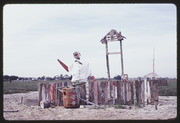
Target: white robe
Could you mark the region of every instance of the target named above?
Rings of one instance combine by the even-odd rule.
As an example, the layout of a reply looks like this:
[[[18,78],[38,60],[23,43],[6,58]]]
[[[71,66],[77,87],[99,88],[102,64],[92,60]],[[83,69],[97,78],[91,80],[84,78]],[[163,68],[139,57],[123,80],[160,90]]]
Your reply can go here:
[[[83,82],[87,82],[88,76],[92,75],[91,74],[90,66],[89,63],[85,62],[81,60],[77,60],[79,61],[83,64],[82,65],[78,62],[74,62],[69,68],[69,71],[72,76],[72,80],[70,81],[74,82],[76,81]]]

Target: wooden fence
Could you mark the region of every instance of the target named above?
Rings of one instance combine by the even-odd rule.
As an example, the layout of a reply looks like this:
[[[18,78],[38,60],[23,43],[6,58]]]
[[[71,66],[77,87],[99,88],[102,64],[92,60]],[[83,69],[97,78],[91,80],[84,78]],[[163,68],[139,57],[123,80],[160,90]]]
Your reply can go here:
[[[111,81],[103,80],[105,81],[100,80],[102,81],[97,81],[95,82],[89,81],[89,101],[95,103],[99,105],[109,105],[115,103],[113,104],[131,105],[135,104],[136,105],[145,105],[150,103],[153,104],[155,100],[156,102],[158,99],[158,81],[148,80],[150,81],[139,81],[139,80],[123,82],[125,81]],[[51,100],[54,104],[58,106],[63,106],[62,97],[63,96],[61,91],[59,91],[59,88],[63,87],[67,87],[67,85],[71,82],[69,81],[59,81],[61,82],[51,83],[41,83],[38,85],[39,97],[39,103],[40,105],[40,101],[47,99]],[[86,99],[86,94],[85,85],[83,85],[81,91],[80,95],[82,99]],[[86,102],[80,101],[80,104],[86,104]]]

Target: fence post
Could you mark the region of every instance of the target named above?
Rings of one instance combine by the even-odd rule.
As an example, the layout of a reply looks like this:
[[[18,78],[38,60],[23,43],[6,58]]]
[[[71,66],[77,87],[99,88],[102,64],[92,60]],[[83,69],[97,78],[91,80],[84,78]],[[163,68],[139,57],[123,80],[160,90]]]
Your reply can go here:
[[[55,100],[55,92],[54,94],[55,90],[54,83],[51,83],[49,89],[50,97],[50,101],[53,105],[55,103],[54,98]]]
[[[120,103],[120,99],[121,95],[120,96],[121,91],[120,86],[120,81],[117,81],[117,103]]]
[[[39,95],[38,106],[40,106],[40,102],[42,101],[42,83],[39,83],[38,86],[38,91]]]
[[[134,81],[132,81],[131,84],[131,104],[134,104],[134,94],[135,96],[134,89]]]
[[[94,102],[97,106],[98,104],[98,85],[96,80],[94,83]]]
[[[125,98],[125,105],[127,102],[127,85],[125,81],[124,83],[124,87],[125,91],[124,90],[125,94],[124,92]]]
[[[137,105],[141,104],[140,103],[140,89],[139,85],[140,85],[138,80],[136,80],[135,83],[136,91],[136,95]]]
[[[142,91],[141,90],[142,96],[142,102],[144,107],[145,105],[145,80],[143,80],[141,85]]]
[[[152,85],[151,83],[152,88],[151,86],[152,91],[151,89],[152,94],[151,92],[153,98],[154,99],[152,99],[155,106],[156,111],[157,109],[157,107],[159,99],[158,85],[158,80],[152,80]]]

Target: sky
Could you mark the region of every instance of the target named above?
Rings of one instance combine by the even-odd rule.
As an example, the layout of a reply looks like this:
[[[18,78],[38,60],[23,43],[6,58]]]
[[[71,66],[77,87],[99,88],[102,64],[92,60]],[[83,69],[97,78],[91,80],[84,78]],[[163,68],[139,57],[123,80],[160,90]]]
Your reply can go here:
[[[58,58],[63,61],[69,67],[74,61],[73,52],[78,51],[81,53],[82,59],[90,63],[92,74],[98,78],[103,77],[107,78],[107,74],[105,50],[105,45],[99,41],[113,28],[127,38],[122,41],[123,52],[124,72],[130,77],[141,77],[153,71],[153,49],[155,49],[155,72],[162,77],[177,77],[177,17],[176,6],[173,4],[6,4],[3,9],[3,75],[16,75],[20,77],[39,77],[43,76],[52,77],[62,74],[70,74],[64,70],[57,61]],[[117,75],[121,75],[121,67],[120,54],[109,55],[110,69],[111,78]],[[109,42],[109,52],[117,52],[120,50],[119,41]]]

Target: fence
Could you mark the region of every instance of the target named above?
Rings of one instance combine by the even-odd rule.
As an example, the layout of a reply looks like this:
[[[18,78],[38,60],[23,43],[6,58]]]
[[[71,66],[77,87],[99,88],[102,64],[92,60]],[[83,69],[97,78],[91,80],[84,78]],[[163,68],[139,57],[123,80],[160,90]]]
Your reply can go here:
[[[139,105],[143,105],[150,104],[148,103],[154,104],[155,101],[158,101],[158,81],[153,80],[145,81],[147,80],[141,81],[137,80],[124,82],[125,81],[110,81],[106,80],[102,81],[98,80],[95,82],[89,81],[89,101],[95,103],[99,105],[109,105],[115,103],[113,104],[134,105],[132,104]],[[48,99],[56,105],[59,106],[63,106],[62,97],[63,96],[61,91],[59,91],[59,88],[65,87],[71,82],[69,81],[59,81],[61,82],[51,83],[41,83],[38,85],[39,97],[39,102],[45,99]],[[86,99],[86,94],[85,85],[82,85],[80,95],[82,99]],[[81,101],[80,104],[86,104],[86,102]]]

